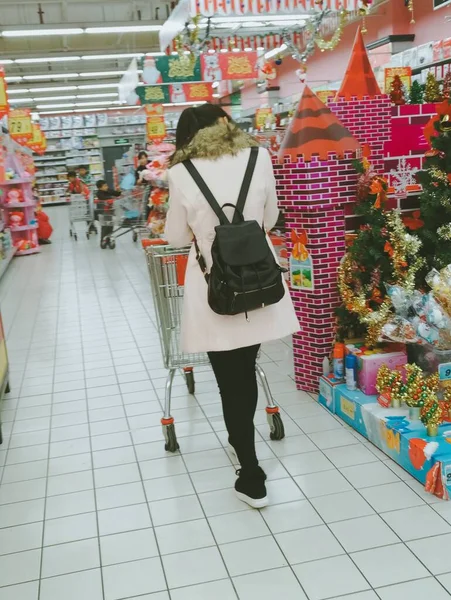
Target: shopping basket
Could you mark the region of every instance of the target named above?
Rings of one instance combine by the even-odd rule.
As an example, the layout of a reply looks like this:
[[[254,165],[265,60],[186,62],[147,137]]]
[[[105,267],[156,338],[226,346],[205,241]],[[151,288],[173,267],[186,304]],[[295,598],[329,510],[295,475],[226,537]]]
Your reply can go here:
[[[116,239],[132,231],[132,238],[135,243],[138,239],[138,232],[145,227],[145,208],[144,204],[145,194],[145,190],[137,187],[129,191],[123,191],[121,196],[114,201],[112,208],[99,211],[98,216],[102,229],[108,233],[102,234],[101,247],[103,249],[109,248],[114,250],[116,243]]]
[[[78,238],[76,227],[76,222],[82,222],[86,224],[86,236],[88,240],[91,232],[98,233],[94,226],[93,214],[91,201],[81,194],[73,194],[69,196],[69,219],[70,225],[69,234],[76,242]]]
[[[176,249],[168,245],[153,245],[145,248],[147,262],[156,311],[159,334],[164,365],[169,371],[166,383],[165,394],[164,414],[161,421],[165,438],[165,450],[172,452],[178,451],[179,447],[176,436],[174,419],[171,415],[171,396],[173,380],[177,370],[181,370],[184,375],[189,393],[195,394],[194,366],[210,365],[207,353],[184,353],[180,346],[180,331],[184,290],[185,272],[190,248]],[[285,435],[284,428],[279,409],[273,399],[265,373],[257,361],[256,371],[265,395],[267,403],[266,411],[272,440],[282,440]]]

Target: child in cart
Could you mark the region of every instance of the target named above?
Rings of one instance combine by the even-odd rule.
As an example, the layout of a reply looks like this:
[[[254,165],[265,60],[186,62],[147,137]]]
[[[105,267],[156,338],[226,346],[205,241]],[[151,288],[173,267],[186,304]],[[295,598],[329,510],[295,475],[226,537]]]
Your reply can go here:
[[[92,178],[92,177],[89,170],[89,166],[85,165],[81,165],[78,170],[78,174],[79,178],[85,185],[89,185],[93,183]]]
[[[89,205],[91,197],[91,193],[89,188],[87,184],[79,177],[75,171],[68,171],[67,177],[69,184],[67,190],[69,194],[78,194],[84,196],[88,205],[87,213],[89,213]],[[91,232],[98,233],[93,222],[91,224],[88,220],[87,224],[89,225],[89,231]]]
[[[112,213],[113,209],[114,198],[119,197],[122,193],[119,191],[113,190],[109,188],[107,182],[103,180],[96,181],[97,190],[94,202],[96,206],[94,219],[98,221],[98,215]],[[112,233],[114,227],[102,225],[101,230],[101,235],[100,237],[101,243],[104,238]]]

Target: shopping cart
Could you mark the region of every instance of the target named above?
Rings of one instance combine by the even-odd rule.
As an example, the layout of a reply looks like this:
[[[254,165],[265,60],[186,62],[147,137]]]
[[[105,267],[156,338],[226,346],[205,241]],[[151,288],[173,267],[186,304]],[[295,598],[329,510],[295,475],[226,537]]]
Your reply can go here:
[[[91,232],[97,233],[94,224],[92,206],[90,200],[87,200],[85,196],[81,194],[73,194],[69,196],[69,214],[70,228],[69,232],[71,237],[77,242],[78,236],[75,223],[82,222],[86,224],[86,236],[88,240]]]
[[[108,233],[102,234],[101,247],[103,249],[109,248],[114,249],[116,245],[116,239],[132,231],[132,238],[135,243],[138,239],[138,234],[145,226],[145,214],[144,197],[145,191],[138,188],[128,191],[124,191],[121,196],[115,200],[110,207],[98,211],[98,217],[102,230]]]
[[[166,451],[174,452],[179,449],[175,430],[174,419],[171,415],[171,394],[174,377],[177,370],[183,371],[189,393],[195,394],[194,366],[209,365],[209,360],[206,353],[188,354],[183,352],[180,347],[180,330],[184,289],[184,278],[190,248],[176,249],[170,246],[154,245],[146,248],[146,256],[155,305],[164,364],[169,371],[165,389],[165,398],[164,415],[161,421],[166,442],[165,447]],[[284,428],[279,409],[272,397],[265,373],[257,362],[256,371],[267,400],[266,412],[270,429],[270,436],[272,440],[282,440],[285,436]]]

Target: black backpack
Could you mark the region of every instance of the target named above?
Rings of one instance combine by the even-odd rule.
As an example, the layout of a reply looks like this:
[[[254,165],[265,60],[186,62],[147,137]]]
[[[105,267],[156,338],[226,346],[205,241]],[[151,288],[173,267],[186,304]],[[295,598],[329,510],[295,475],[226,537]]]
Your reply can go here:
[[[255,220],[244,221],[243,211],[258,156],[258,147],[251,148],[250,156],[236,206],[228,203],[223,205],[235,208],[234,219],[230,222],[192,162],[188,160],[183,163],[219,219],[220,225],[215,227],[216,235],[212,245],[212,255],[213,263],[210,273],[207,273],[206,264],[195,240],[196,258],[208,284],[208,304],[215,313],[222,315],[233,315],[245,313],[247,321],[249,311],[277,303],[282,299],[285,293],[282,276],[283,270],[277,263],[267,241],[264,226],[260,226]]]

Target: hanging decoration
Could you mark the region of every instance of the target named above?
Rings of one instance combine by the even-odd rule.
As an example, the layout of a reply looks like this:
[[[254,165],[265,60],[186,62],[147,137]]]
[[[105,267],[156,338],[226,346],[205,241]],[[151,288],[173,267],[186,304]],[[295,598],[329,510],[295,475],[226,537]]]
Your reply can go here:
[[[410,24],[414,24],[416,23],[415,19],[414,4],[414,0],[405,0],[405,5],[410,13],[411,13],[411,17]]]

